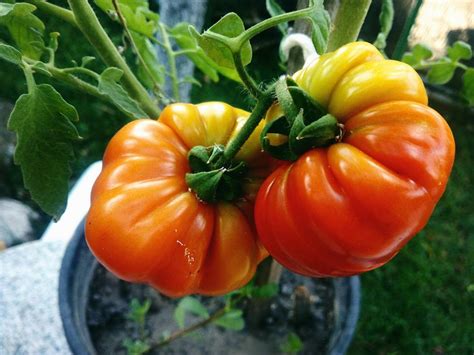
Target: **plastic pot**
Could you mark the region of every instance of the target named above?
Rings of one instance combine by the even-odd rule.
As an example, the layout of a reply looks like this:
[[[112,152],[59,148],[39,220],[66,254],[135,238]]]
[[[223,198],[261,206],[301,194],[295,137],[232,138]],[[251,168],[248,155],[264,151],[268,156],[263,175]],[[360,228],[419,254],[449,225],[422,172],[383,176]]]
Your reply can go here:
[[[59,286],[59,302],[60,312],[66,337],[71,350],[75,354],[96,354],[89,332],[86,320],[86,312],[89,295],[89,288],[98,263],[89,250],[84,237],[84,226],[82,222],[78,227],[66,250],[60,271]],[[353,277],[333,279],[334,285],[334,329],[330,337],[327,351],[327,355],[334,355],[345,354],[353,337],[358,319],[360,304],[360,281],[358,275]]]

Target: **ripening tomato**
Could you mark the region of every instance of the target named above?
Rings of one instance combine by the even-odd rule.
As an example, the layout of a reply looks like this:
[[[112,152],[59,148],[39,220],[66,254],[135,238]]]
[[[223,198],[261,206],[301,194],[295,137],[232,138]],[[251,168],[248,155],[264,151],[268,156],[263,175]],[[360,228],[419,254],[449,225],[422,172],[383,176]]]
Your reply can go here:
[[[270,254],[285,267],[302,274],[315,277],[353,275],[373,269],[386,263],[417,233],[424,227],[445,189],[454,160],[455,146],[449,126],[439,114],[427,106],[427,95],[421,79],[413,69],[404,63],[384,59],[377,49],[368,43],[358,42],[349,44],[308,64],[294,76],[295,81],[344,125],[344,134],[341,141],[328,147],[311,149],[298,158],[295,163],[286,163],[269,176],[260,188],[256,201],[255,216],[259,237]]]
[[[196,145],[211,146],[215,144],[224,144],[239,131],[249,114],[224,103],[210,102],[196,105],[186,104],[173,104],[164,109],[158,121],[146,119],[134,121],[125,126],[112,138],[105,152],[102,171],[94,186],[92,194],[92,204],[86,220],[86,240],[93,253],[104,266],[119,277],[128,281],[147,283],[167,295],[176,297],[194,293],[209,295],[225,294],[246,284],[254,275],[257,265],[267,254],[258,242],[253,222],[253,201],[258,187],[262,180],[262,156],[258,139],[262,126],[259,126],[238,154],[237,159],[245,161],[250,168],[246,183],[245,195],[239,201],[232,203],[221,202],[213,204],[201,202],[187,186],[184,176],[190,171],[187,156],[190,149]]]

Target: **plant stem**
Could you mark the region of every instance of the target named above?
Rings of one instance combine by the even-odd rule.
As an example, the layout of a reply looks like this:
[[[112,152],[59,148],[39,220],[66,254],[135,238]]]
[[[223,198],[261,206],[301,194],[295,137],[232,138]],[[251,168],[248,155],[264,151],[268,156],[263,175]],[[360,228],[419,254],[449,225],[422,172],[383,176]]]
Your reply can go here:
[[[256,128],[273,102],[272,90],[267,90],[258,97],[256,105],[251,114],[237,136],[236,136],[229,142],[225,148],[223,155],[223,161],[221,162],[224,166],[230,163],[242,146],[247,140]]]
[[[170,73],[169,75],[171,79],[172,85],[173,98],[177,101],[181,100],[180,99],[179,87],[179,83],[177,75],[176,61],[175,54],[172,49],[172,47],[165,27],[160,21],[159,26],[160,35],[162,40],[163,46],[167,56]]]
[[[150,346],[150,350],[154,348],[160,347],[168,344],[173,341],[190,333],[200,328],[205,326],[223,316],[227,311],[227,307],[223,307],[214,313],[209,317],[192,325],[189,327],[179,330],[175,332],[165,339]]]
[[[253,79],[248,73],[245,68],[243,64],[240,50],[233,54],[234,64],[238,74],[243,83],[253,97],[257,98],[263,95],[263,92],[259,89],[257,85]]]
[[[161,95],[161,89],[159,83],[156,81],[147,64],[144,60],[138,48],[130,31],[128,27],[125,19],[122,13],[118,4],[117,0],[112,0],[113,5],[119,19],[124,29],[125,33],[128,38],[133,49],[138,59],[145,70],[150,79],[153,83],[154,91],[159,95]]]
[[[254,37],[258,34],[266,30],[276,26],[281,23],[293,21],[310,15],[314,11],[313,7],[303,9],[282,14],[274,17],[268,18],[262,21],[251,27],[234,39],[242,44]]]
[[[25,2],[35,5],[39,10],[45,13],[56,17],[61,19],[66,22],[78,28],[73,12],[62,7],[49,3],[44,0],[25,0]]]
[[[106,95],[101,93],[97,88],[97,87],[86,82],[69,73],[78,71],[82,68],[72,68],[61,69],[54,66],[55,65],[46,64],[46,68],[54,79],[62,82],[68,85],[85,93],[98,98],[113,105],[128,117],[134,120],[134,116],[124,111],[122,111],[120,107],[115,105],[115,103]],[[24,60],[31,66],[38,62],[31,59],[25,57]],[[91,73],[86,73],[98,79],[97,73],[90,71],[88,71]],[[88,70],[89,69],[83,68],[82,69]],[[85,72],[81,71],[85,74]],[[27,80],[28,83],[28,77]]]
[[[417,0],[414,6],[411,10],[405,22],[401,33],[393,52],[392,58],[396,60],[401,60],[402,57],[407,48],[408,44],[408,38],[410,34],[412,28],[415,22],[420,8],[423,3],[423,0]]]
[[[96,80],[99,80],[100,75],[97,73],[89,69],[82,67],[70,67],[72,68],[68,68],[60,69],[60,70],[65,73],[80,73],[88,76]],[[48,65],[48,69],[53,69],[51,68],[57,69],[59,69],[53,66],[55,65],[52,63],[48,63],[51,65]]]
[[[347,43],[357,40],[361,28],[363,24],[372,0],[341,0],[335,19],[332,32],[330,34],[328,44],[328,52],[333,51]]]
[[[246,309],[246,318],[248,327],[255,329],[260,327],[263,321],[270,313],[270,307],[274,297],[268,298],[254,298],[249,299]],[[263,286],[269,284],[279,284],[280,279],[283,267],[274,260],[273,258],[269,257],[258,266],[255,278],[255,286]]]
[[[30,94],[35,90],[36,84],[33,74],[33,72],[30,65],[23,63],[22,68],[26,79],[28,92]]]
[[[89,4],[87,0],[68,0],[77,22],[79,28],[87,39],[97,51],[99,55],[107,65],[119,68],[123,71],[122,81],[125,88],[131,97],[135,99],[143,110],[148,114],[150,118],[157,118],[161,112],[148,94],[146,90],[141,84],[130,69],[105,31],[98,20],[92,8]]]

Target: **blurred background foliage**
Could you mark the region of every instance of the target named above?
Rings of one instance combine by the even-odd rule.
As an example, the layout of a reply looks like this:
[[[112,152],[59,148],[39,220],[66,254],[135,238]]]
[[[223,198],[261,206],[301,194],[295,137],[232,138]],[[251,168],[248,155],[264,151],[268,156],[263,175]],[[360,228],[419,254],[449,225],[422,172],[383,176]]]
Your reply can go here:
[[[446,117],[456,138],[457,155],[452,176],[446,192],[427,227],[389,264],[375,271],[362,275],[363,295],[360,321],[349,354],[474,354],[474,160],[474,112],[461,103],[457,94],[461,85],[459,75],[452,80],[447,89],[430,86],[430,103]],[[113,108],[89,96],[79,94],[68,87],[54,82],[55,86],[65,99],[76,107],[80,116],[78,130],[83,138],[76,146],[76,161],[73,168],[75,179],[91,163],[100,159],[108,140],[128,120]],[[422,8],[411,41],[423,42],[423,32],[427,33],[427,39],[437,36],[431,32],[438,30],[438,36],[446,36],[436,43],[435,53],[442,51],[438,42],[447,45],[461,38],[474,46],[472,22],[473,11],[463,14],[468,17],[468,27],[453,29],[438,25],[433,16],[441,11],[437,6],[456,7],[457,1],[461,9],[468,3],[464,0],[444,1],[426,0]],[[269,82],[285,71],[279,62],[278,49],[280,35],[277,30],[270,30],[253,40],[254,59],[249,68],[256,80]],[[240,85],[224,78],[215,84],[199,73],[194,73],[203,86],[194,86],[191,97],[194,103],[213,100],[225,101],[232,105],[248,109],[251,104]],[[71,61],[93,53],[93,49],[72,27],[54,18],[38,13],[50,32],[61,32],[57,61],[59,66],[70,65]],[[244,0],[221,1],[209,0],[205,28],[214,23],[227,12],[233,11],[239,14],[248,27],[268,16],[264,1]],[[0,67],[0,100],[13,103],[27,89],[21,70],[3,61]],[[33,205],[23,187],[19,169],[10,162],[5,172],[0,173],[0,196],[15,198]],[[395,26],[388,39],[387,54],[391,54],[413,0],[395,0]],[[374,41],[379,29],[378,18],[381,0],[374,0],[361,34],[363,40]],[[100,19],[117,45],[122,43],[121,27],[98,11]],[[294,0],[279,1],[285,9],[289,10],[296,5]],[[97,59],[91,66],[99,71],[104,67]],[[65,6],[65,1],[55,0],[50,2]],[[0,29],[0,38],[6,39],[7,33]],[[152,3],[151,8],[160,10],[156,3]],[[48,82],[48,78],[42,77],[39,81]],[[124,54],[130,58],[130,48]]]

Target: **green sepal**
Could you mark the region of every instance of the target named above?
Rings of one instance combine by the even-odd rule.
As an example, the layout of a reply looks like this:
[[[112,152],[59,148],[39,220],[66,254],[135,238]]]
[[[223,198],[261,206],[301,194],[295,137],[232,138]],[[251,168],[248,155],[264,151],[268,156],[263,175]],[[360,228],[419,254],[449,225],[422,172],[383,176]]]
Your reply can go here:
[[[291,161],[297,160],[298,156],[294,154],[290,149],[288,141],[280,145],[271,145],[268,137],[266,136],[270,133],[276,133],[284,135],[288,135],[290,131],[291,126],[286,117],[282,116],[277,119],[272,121],[267,124],[262,131],[261,136],[261,141],[262,149],[277,159]]]
[[[294,120],[298,114],[299,111],[295,104],[292,96],[288,88],[288,81],[287,77],[281,77],[275,85],[275,94],[279,104],[284,114],[290,125]]]
[[[279,104],[283,112],[283,116],[269,122],[262,131],[261,136],[261,143],[263,150],[278,159],[292,161],[296,160],[299,156],[308,150],[313,148],[326,146],[337,141],[340,137],[340,127],[335,117],[327,113],[324,107],[314,100],[311,96],[298,86],[290,77],[282,78],[275,84],[275,94]],[[287,136],[288,140],[284,143],[279,145],[272,145],[267,135],[272,133],[275,133]]]
[[[220,145],[215,145],[210,147],[196,146],[188,153],[188,161],[191,169],[191,173],[186,174],[186,181],[188,185],[202,201],[211,203],[219,201],[234,201],[243,195],[242,182],[247,172],[247,168],[244,162],[235,162],[228,167],[221,166],[220,162],[224,152],[224,146]]]
[[[310,122],[312,122],[327,113],[326,109],[309,95],[308,93],[301,88],[296,86],[290,86],[288,89],[293,99],[295,106],[304,108],[304,121],[307,125]]]
[[[308,145],[309,148],[318,147],[323,147],[329,145],[339,138],[340,131],[340,127],[336,118],[330,114],[327,114],[311,124],[304,127],[298,134],[295,139],[300,145],[304,146]]]
[[[212,203],[217,201],[217,194],[218,186],[221,180],[224,173],[224,169],[219,169],[210,171],[194,173],[187,173],[185,178],[188,186],[194,191],[201,200]]]
[[[215,145],[210,147],[196,146],[192,148],[188,155],[188,161],[192,172],[198,172],[209,171],[214,170],[220,168],[216,164],[222,155],[224,151],[224,145]]]

